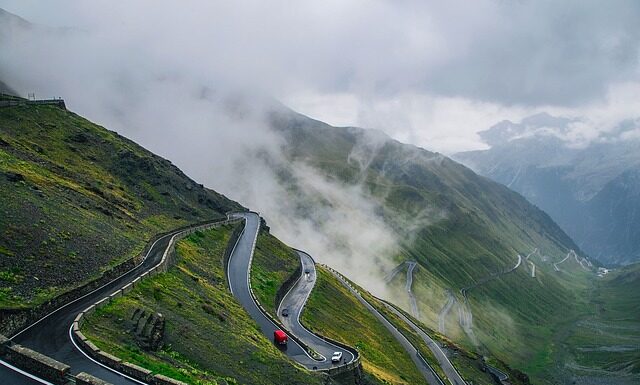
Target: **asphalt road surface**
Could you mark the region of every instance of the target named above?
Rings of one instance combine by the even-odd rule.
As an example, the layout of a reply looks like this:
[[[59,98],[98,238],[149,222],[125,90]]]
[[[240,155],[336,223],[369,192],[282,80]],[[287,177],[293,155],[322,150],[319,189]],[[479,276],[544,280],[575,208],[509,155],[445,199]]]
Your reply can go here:
[[[15,368],[9,364],[2,361],[0,364],[0,384],[31,385],[39,385],[44,384],[49,385],[50,383],[40,380],[33,376],[17,368]]]
[[[440,312],[438,316],[438,325],[439,323],[438,329],[441,334],[446,335],[446,318],[453,306],[457,302],[451,291],[448,288],[446,292],[447,296],[447,301],[444,306]]]
[[[440,347],[435,341],[411,320],[392,306],[385,303],[386,307],[401,318],[406,323],[419,335],[432,352],[449,380],[455,385],[466,385],[466,383],[454,367]]]
[[[403,347],[406,350],[420,372],[429,384],[434,385],[444,385],[443,383],[433,370],[423,358],[417,354],[417,350],[405,336],[400,332],[376,309],[367,301],[353,288],[347,283],[341,275],[332,270],[330,270],[339,281],[376,317]]]
[[[127,385],[140,384],[141,382],[126,377],[91,360],[76,348],[71,338],[70,328],[77,314],[92,304],[105,297],[133,280],[141,274],[159,263],[173,235],[184,230],[179,230],[168,234],[160,238],[153,243],[142,264],[122,276],[79,299],[59,308],[20,333],[11,337],[14,342],[71,366],[71,373],[86,372],[115,385]],[[31,385],[37,383],[47,383],[32,379],[13,370],[2,364],[0,368],[0,374],[1,384]]]
[[[419,312],[416,299],[412,291],[413,275],[414,270],[418,263],[414,261],[409,261],[411,262],[407,262],[408,266],[406,277],[406,284],[405,288],[409,297],[411,308],[412,314],[415,318],[419,318]]]
[[[278,316],[285,328],[328,360],[329,360],[334,352],[343,352],[342,361],[333,365],[349,363],[356,358],[350,351],[328,342],[307,330],[300,322],[300,316],[307,300],[316,282],[317,277],[314,260],[306,253],[298,250],[297,252],[301,260],[302,267],[301,276],[288,293],[284,297],[278,309]],[[283,316],[281,312],[285,309],[289,310],[288,316]]]
[[[264,335],[271,340],[273,339],[273,332],[279,328],[260,309],[251,294],[249,284],[249,273],[260,222],[259,216],[254,213],[240,213],[235,216],[245,218],[246,222],[245,228],[229,260],[229,264],[227,269],[229,284],[233,295],[250,315],[252,319],[256,321]],[[333,366],[329,357],[321,360],[314,359],[293,339],[289,338],[287,346],[280,349],[289,357],[310,370],[329,368]],[[319,339],[308,345],[316,351],[327,351],[329,343]]]

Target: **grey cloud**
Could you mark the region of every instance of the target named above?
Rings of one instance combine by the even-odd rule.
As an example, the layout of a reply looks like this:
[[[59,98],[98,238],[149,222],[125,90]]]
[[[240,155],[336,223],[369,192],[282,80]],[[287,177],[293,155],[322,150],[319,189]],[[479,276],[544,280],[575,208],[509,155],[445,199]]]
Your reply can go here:
[[[505,104],[543,105],[575,105],[601,98],[610,83],[639,80],[640,3],[633,1],[499,1],[495,0],[439,2],[435,1],[369,2],[269,2],[189,2],[139,1],[118,3],[103,1],[67,1],[56,4],[5,0],[1,4],[57,25],[69,24],[89,30],[105,49],[95,51],[115,55],[132,55],[124,60],[145,66],[144,59],[193,71],[216,81],[240,82],[280,95],[296,88],[307,88],[322,92],[350,92],[365,97],[382,97],[407,91],[468,98]]]
[[[472,31],[473,36],[456,36],[454,28],[450,31],[453,36],[452,47],[458,54],[427,75],[427,82],[439,93],[497,102],[506,104],[551,105],[575,105],[603,97],[607,87],[614,82],[639,80],[640,18],[640,3],[632,1],[614,1],[610,2],[590,1],[521,1],[517,2],[495,2],[494,12],[477,28]],[[467,43],[460,50],[457,45]]]

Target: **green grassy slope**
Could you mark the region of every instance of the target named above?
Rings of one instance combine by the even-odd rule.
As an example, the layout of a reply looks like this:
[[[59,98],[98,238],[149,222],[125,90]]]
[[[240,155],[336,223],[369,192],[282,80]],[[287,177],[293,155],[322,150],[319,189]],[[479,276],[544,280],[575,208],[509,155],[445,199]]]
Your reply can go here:
[[[355,347],[360,351],[364,369],[380,381],[384,383],[397,384],[422,384],[426,383],[424,379],[407,353],[381,323],[328,272],[323,269],[318,269],[318,279],[315,287],[310,296],[302,315],[301,320],[308,329]]]
[[[125,296],[100,309],[88,319],[83,331],[100,348],[127,360],[192,384],[214,384],[218,383],[241,384],[322,384],[322,378],[297,367],[282,354],[260,331],[258,327],[227,290],[225,283],[222,256],[231,232],[232,226],[194,234],[177,244],[178,264],[167,272],[146,280]],[[136,308],[162,313],[166,318],[165,347],[156,352],[146,352],[136,345],[128,323]]]
[[[424,323],[416,319],[405,311],[396,307],[406,317],[410,319],[444,349],[452,363],[464,379],[474,384],[492,385],[496,382],[490,374],[482,370],[483,364],[483,359],[493,365],[499,366],[499,368],[510,375],[512,385],[528,384],[521,374],[513,370],[501,362],[496,361],[495,357],[489,356],[482,357],[473,352],[466,350],[444,336],[427,327]],[[412,328],[393,312],[380,300],[355,283],[350,281],[351,285],[355,287],[368,302],[389,320],[418,350],[445,383],[449,381],[445,373],[439,366],[437,360],[429,348],[418,334]]]
[[[551,336],[567,316],[576,316],[584,310],[584,296],[589,276],[574,265],[564,273],[553,272],[552,262],[561,260],[570,248],[580,252],[571,239],[543,212],[504,186],[477,175],[467,168],[441,155],[392,140],[380,133],[354,128],[336,128],[286,110],[281,110],[272,114],[272,126],[285,137],[287,154],[291,162],[299,162],[310,166],[330,180],[347,186],[360,186],[376,206],[376,212],[394,231],[399,244],[394,255],[380,256],[394,261],[415,260],[420,264],[414,280],[414,287],[423,321],[429,327],[437,330],[438,313],[445,303],[447,289],[454,293],[459,303],[464,302],[459,290],[515,265],[518,254],[526,255],[537,247],[547,259],[537,261],[537,278],[532,278],[525,267],[471,291],[469,297],[477,341],[467,336],[457,324],[457,306],[449,314],[447,335],[455,341],[485,354],[491,354],[521,370],[533,371],[532,375],[543,381],[550,367],[531,363],[548,360],[553,349]],[[315,206],[324,204],[318,197],[304,197],[296,186],[297,181],[281,170],[278,175],[285,175],[283,182],[291,185],[292,197],[302,211],[313,212]],[[408,309],[403,279],[393,283],[394,301]],[[322,209],[331,209],[331,204],[325,204]]]
[[[559,363],[559,370],[565,378],[576,380],[580,383],[602,383],[633,384],[640,383],[640,289],[640,263],[624,267],[594,281],[587,294],[588,312],[580,317],[569,320],[565,327],[557,332],[554,337],[557,342],[558,348],[553,358]]]
[[[282,285],[296,270],[300,265],[300,260],[295,251],[290,248],[269,233],[261,230],[256,243],[256,247],[252,263],[251,280],[252,289],[258,300],[264,307],[268,311],[274,316],[276,316],[277,304],[275,303],[277,291]]]
[[[20,106],[0,109],[0,213],[0,300],[0,308],[33,306],[99,275],[101,271],[139,253],[152,235],[188,223],[222,217],[226,211],[241,209],[238,204],[194,182],[168,161],[149,152],[136,144],[73,113],[53,106]]]

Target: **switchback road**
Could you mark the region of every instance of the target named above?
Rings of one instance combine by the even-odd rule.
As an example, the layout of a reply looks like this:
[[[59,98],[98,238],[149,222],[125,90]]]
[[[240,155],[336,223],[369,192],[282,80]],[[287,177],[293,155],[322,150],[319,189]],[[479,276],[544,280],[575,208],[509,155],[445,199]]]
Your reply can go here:
[[[329,360],[334,352],[343,352],[343,359],[341,363],[348,363],[355,359],[354,355],[349,351],[336,345],[329,343],[307,330],[300,322],[300,317],[305,304],[316,282],[317,276],[314,260],[306,253],[301,251],[297,251],[302,263],[302,269],[300,278],[283,299],[278,309],[278,316],[285,328],[317,352]],[[282,316],[282,309],[288,309],[288,316]]]
[[[86,372],[115,385],[132,385],[141,383],[103,366],[91,360],[75,346],[71,336],[70,329],[76,315],[91,305],[132,281],[141,274],[159,263],[170,242],[172,236],[183,231],[183,229],[172,232],[161,237],[154,242],[140,265],[116,279],[86,295],[59,308],[30,326],[21,332],[11,337],[14,342],[71,366],[72,373]],[[33,384],[35,380],[12,370],[3,364],[0,368],[0,379],[12,379],[11,385]]]
[[[227,271],[230,288],[234,296],[249,314],[258,324],[261,330],[269,339],[273,339],[273,332],[280,328],[262,311],[251,293],[250,282],[250,269],[260,224],[260,217],[255,213],[249,213],[234,214],[245,219],[245,227],[229,260]],[[293,339],[289,338],[289,342],[283,351],[289,357],[310,370],[328,369],[334,366],[329,357],[325,356],[334,351],[342,351],[349,360],[353,359],[353,355],[345,350],[336,348],[336,346],[310,333],[303,333],[304,328],[295,328],[295,335],[301,338],[298,333],[304,335],[308,340],[302,340],[314,350],[321,353],[325,357],[318,359],[312,358],[302,346]],[[304,286],[298,294],[311,289],[303,282]],[[296,299],[296,306],[301,305]],[[289,334],[291,331],[284,330]]]
[[[420,372],[429,384],[434,385],[445,385],[433,370],[422,356],[418,355],[418,351],[405,336],[374,307],[366,300],[362,297],[360,293],[347,282],[343,276],[332,269],[328,269],[338,280],[344,286],[355,296],[357,300],[365,306],[385,327],[403,347],[406,350]]]
[[[391,305],[385,303],[386,307],[400,318],[414,330],[419,335],[435,356],[440,366],[446,374],[447,378],[451,381],[453,385],[466,385],[466,383],[450,361],[444,352],[436,342],[426,333],[411,320]]]

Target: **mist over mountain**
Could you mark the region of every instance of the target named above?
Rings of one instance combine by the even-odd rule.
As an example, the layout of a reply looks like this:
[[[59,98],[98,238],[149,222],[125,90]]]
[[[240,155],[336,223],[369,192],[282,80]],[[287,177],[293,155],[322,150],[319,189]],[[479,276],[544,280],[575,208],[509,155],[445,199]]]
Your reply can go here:
[[[567,342],[568,330],[584,320],[602,316],[614,298],[624,307],[628,286],[597,296],[609,277],[598,278],[585,252],[609,262],[628,262],[637,251],[638,165],[638,121],[630,118],[600,131],[588,120],[543,114],[504,121],[478,135],[451,132],[441,138],[444,143],[465,142],[465,148],[478,148],[476,135],[492,149],[459,154],[454,159],[422,147],[423,134],[431,121],[416,113],[426,100],[439,121],[450,122],[439,131],[474,120],[520,116],[540,102],[574,106],[609,95],[611,79],[634,71],[634,61],[621,54],[610,59],[608,51],[633,51],[635,34],[624,34],[617,40],[599,39],[595,51],[571,42],[583,42],[595,23],[603,36],[636,24],[632,13],[618,8],[604,22],[581,22],[578,31],[558,31],[566,25],[562,17],[552,20],[544,16],[558,13],[551,2],[535,13],[556,32],[571,32],[550,51],[541,73],[496,71],[495,57],[507,47],[518,61],[529,56],[519,50],[531,35],[517,26],[530,21],[534,3],[518,6],[487,2],[482,9],[480,41],[462,39],[467,50],[430,62],[436,53],[456,46],[448,37],[461,35],[448,21],[470,24],[455,17],[460,9],[445,9],[445,22],[417,32],[425,16],[443,10],[433,3],[416,19],[412,7],[397,10],[387,2],[370,13],[351,6],[334,13],[305,4],[283,15],[272,4],[247,7],[202,2],[197,10],[180,5],[157,7],[151,0],[124,4],[75,2],[56,15],[83,27],[65,28],[40,26],[0,11],[0,78],[12,92],[64,97],[68,108],[135,141],[185,171],[181,178],[193,180],[263,215],[273,235],[338,270],[369,291],[407,310],[420,309],[415,317],[450,340],[478,353],[502,360],[542,384],[575,383],[574,374],[602,370],[603,376],[626,376],[627,360],[609,355],[594,367],[588,358],[575,361],[582,349],[593,349],[592,339]],[[344,127],[312,118],[294,108],[300,90],[323,93],[326,111],[335,108],[334,94],[346,93],[368,105],[368,110],[351,112],[365,117]],[[386,281],[389,271],[415,261],[411,302],[404,280]],[[159,188],[145,192],[162,202],[177,193]],[[533,46],[548,49],[547,28],[535,26],[541,32]],[[568,65],[566,47],[577,47],[578,64]],[[627,321],[633,333],[620,344],[636,341],[637,318]],[[526,67],[530,61],[506,64],[506,69]],[[600,69],[591,65],[593,55],[603,58]],[[599,77],[597,84],[582,84],[583,78]],[[610,340],[599,340],[597,349],[608,349]],[[590,334],[619,327],[608,323]],[[11,116],[13,131],[20,133],[20,123]],[[579,83],[585,87],[577,99],[573,88]],[[431,69],[418,88],[415,78]],[[517,28],[515,41],[502,40]],[[597,18],[599,12],[587,12],[586,21]],[[416,58],[410,57],[417,47],[425,47]],[[634,85],[624,88],[627,96],[636,90]],[[637,361],[629,365],[634,374],[637,379]],[[379,60],[390,46],[394,54]],[[465,34],[475,38],[477,25]],[[371,25],[386,24],[373,33]],[[591,240],[602,248],[593,252]],[[614,16],[624,13],[624,23]],[[577,75],[576,66],[587,70]]]
[[[572,136],[572,128],[582,123],[580,119],[573,119],[540,114],[524,119],[518,123],[504,121],[479,134],[491,148],[486,150],[457,153],[454,158],[466,164],[481,174],[489,177],[522,194],[533,203],[547,212],[576,242],[589,255],[607,264],[625,264],[640,260],[640,218],[638,209],[640,204],[639,185],[637,176],[640,171],[640,123],[638,119],[627,119],[620,122],[611,129],[600,133],[593,139],[585,143]]]

